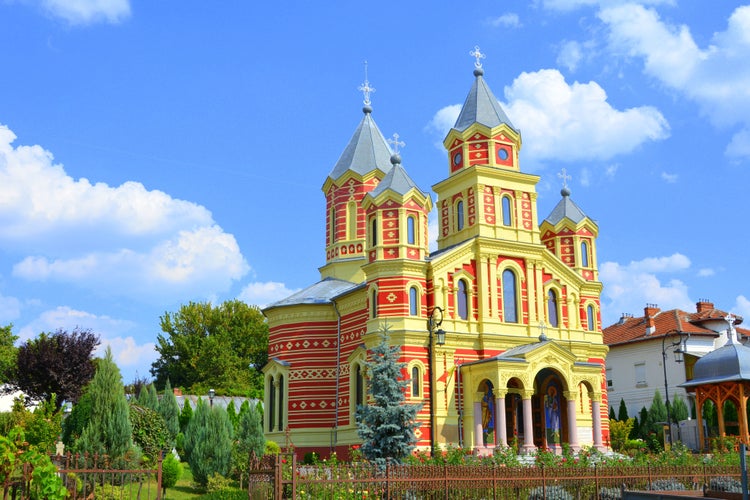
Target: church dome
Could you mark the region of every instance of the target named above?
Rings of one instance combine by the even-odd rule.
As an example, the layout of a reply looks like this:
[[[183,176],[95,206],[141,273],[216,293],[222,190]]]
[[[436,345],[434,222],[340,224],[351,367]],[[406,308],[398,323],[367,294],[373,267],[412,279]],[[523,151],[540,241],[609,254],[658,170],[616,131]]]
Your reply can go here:
[[[730,381],[750,380],[750,347],[735,342],[731,342],[707,354],[696,362],[694,368],[694,378],[681,386],[685,387]]]

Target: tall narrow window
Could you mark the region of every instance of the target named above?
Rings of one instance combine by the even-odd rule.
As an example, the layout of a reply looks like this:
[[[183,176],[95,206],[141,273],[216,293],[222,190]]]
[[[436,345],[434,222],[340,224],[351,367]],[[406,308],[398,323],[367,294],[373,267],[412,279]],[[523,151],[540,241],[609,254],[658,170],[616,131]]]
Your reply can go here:
[[[377,290],[372,290],[371,295],[371,300],[370,307],[372,318],[376,318],[378,314],[377,294]]]
[[[274,382],[274,377],[270,375],[269,380],[269,407],[268,424],[268,428],[269,432],[274,432],[275,412],[275,394],[276,390]]]
[[[558,310],[558,303],[557,296],[554,290],[548,290],[548,322],[551,327],[559,327]]]
[[[336,240],[337,223],[336,218],[336,211],[334,206],[330,213],[330,243],[334,243]]]
[[[284,404],[285,406],[284,397],[284,379],[283,375],[279,375],[278,379],[278,394],[279,392],[278,401],[278,424],[277,429],[280,431],[284,430]]]
[[[364,376],[363,371],[361,365],[357,364],[355,370],[355,404],[357,407],[363,405],[365,400],[364,397]]]
[[[351,240],[357,238],[356,230],[357,226],[357,218],[356,205],[353,201],[348,203],[347,210],[347,239]]]
[[[410,287],[409,292],[409,314],[412,316],[417,316],[419,308],[418,307],[418,291],[416,287]]]
[[[464,226],[464,218],[463,201],[459,201],[456,205],[456,222],[457,230],[462,230]]]
[[[512,225],[511,202],[510,196],[502,196],[502,217],[503,225],[508,227]]]
[[[416,234],[415,219],[412,215],[407,218],[407,244],[414,245],[416,241]]]
[[[378,241],[377,234],[378,225],[377,224],[377,217],[373,217],[371,221],[371,242],[373,247],[375,247],[376,246]]]
[[[457,301],[457,311],[460,318],[464,320],[468,319],[468,293],[466,281],[463,279],[458,280]]]
[[[412,397],[419,397],[421,393],[420,388],[420,371],[418,367],[414,366],[411,372],[411,385]]]
[[[590,332],[595,330],[595,323],[594,308],[592,305],[588,305],[586,310],[587,316],[587,328]]]
[[[589,256],[588,245],[586,241],[582,241],[584,242],[581,242],[581,263],[583,267],[588,267],[589,265]]]
[[[505,322],[514,323],[518,323],[518,308],[516,275],[511,269],[505,269],[502,274],[502,285],[503,309]]]

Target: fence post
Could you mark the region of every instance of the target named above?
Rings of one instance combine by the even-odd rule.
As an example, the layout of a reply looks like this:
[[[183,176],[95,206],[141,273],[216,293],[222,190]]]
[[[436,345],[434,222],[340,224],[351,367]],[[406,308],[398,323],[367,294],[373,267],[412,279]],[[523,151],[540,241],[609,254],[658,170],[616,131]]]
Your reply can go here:
[[[545,467],[542,463],[541,467],[542,477],[542,490],[543,500],[546,500],[546,476]]]
[[[650,464],[647,464],[647,469],[648,485],[648,489],[649,491],[652,490],[652,484],[651,469]]]
[[[163,468],[162,470],[163,456],[163,451],[159,453],[157,460],[157,485],[156,500],[161,500],[162,486],[162,482],[163,478],[162,476]]]
[[[449,485],[448,476],[447,463],[443,463],[444,489],[444,499],[447,500],[449,499]],[[747,499],[742,499],[745,500]]]
[[[595,496],[596,500],[600,498],[600,492],[599,483],[598,468],[596,462],[594,465],[595,485],[596,491]]]
[[[493,465],[493,500],[497,500],[497,469],[498,467],[496,462],[494,462]]]
[[[281,500],[283,487],[282,480],[281,464],[282,456],[280,452],[276,457],[274,471],[274,496],[275,500]]]
[[[291,498],[296,498],[297,475],[296,473],[297,469],[296,452],[293,452],[291,458],[291,468],[292,494]]]
[[[390,499],[390,462],[386,460],[386,482],[385,497],[384,497],[386,500]]]

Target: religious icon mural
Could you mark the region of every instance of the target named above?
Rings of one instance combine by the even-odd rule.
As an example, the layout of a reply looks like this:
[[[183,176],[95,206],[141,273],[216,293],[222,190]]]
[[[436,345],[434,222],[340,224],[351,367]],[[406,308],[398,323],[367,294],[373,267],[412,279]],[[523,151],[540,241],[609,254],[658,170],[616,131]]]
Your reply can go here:
[[[545,418],[546,440],[548,446],[560,445],[562,441],[561,438],[561,430],[560,421],[561,423],[559,388],[556,383],[550,382],[547,388],[544,398],[544,410]]]
[[[484,395],[482,399],[482,424],[484,444],[494,444],[495,413],[495,397],[493,391],[493,384],[488,380],[483,381],[484,389]]]

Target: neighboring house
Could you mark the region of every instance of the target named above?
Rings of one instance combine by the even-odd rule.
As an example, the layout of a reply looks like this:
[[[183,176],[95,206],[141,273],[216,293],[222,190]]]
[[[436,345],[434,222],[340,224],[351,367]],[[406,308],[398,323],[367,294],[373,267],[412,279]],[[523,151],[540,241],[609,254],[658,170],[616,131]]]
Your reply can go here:
[[[610,404],[617,415],[620,400],[624,400],[630,417],[638,416],[641,408],[650,408],[656,389],[664,400],[666,396],[664,362],[666,358],[666,373],[669,401],[673,402],[678,394],[687,404],[691,415],[695,406],[694,398],[678,385],[692,378],[693,366],[700,357],[725,344],[729,324],[727,320],[729,313],[715,308],[710,301],[702,300],[696,303],[696,312],[688,312],[677,309],[662,311],[654,305],[646,305],[642,318],[624,314],[617,323],[603,329],[604,341],[610,349],[606,359],[607,386]],[[675,361],[674,350],[682,337],[684,354],[682,363]],[[740,328],[736,328],[741,337],[749,336],[750,331]],[[735,325],[741,324],[743,318],[735,315]]]
[[[368,82],[364,83],[365,113],[355,133],[323,183],[325,227],[320,229],[326,255],[320,281],[264,309],[269,325],[269,361],[265,368],[265,437],[285,446],[290,438],[298,454],[313,452],[345,456],[350,446],[360,444],[355,421],[356,406],[367,403],[367,351],[380,342],[380,328],[387,325],[408,379],[407,402],[421,405],[417,446],[422,449],[462,446],[484,453],[516,441],[526,453],[541,447],[560,451],[565,443],[575,449],[585,444],[601,447],[608,441],[607,400],[603,365],[607,350],[602,341],[596,243],[599,227],[572,201],[564,172],[562,198],[546,219],[537,213],[537,175],[523,172],[519,164],[520,136],[484,80],[481,65],[476,64],[473,83],[456,122],[443,142],[448,164],[430,167],[437,208],[437,251],[429,252],[428,217],[433,201],[408,175],[398,152],[398,136],[391,142],[397,151],[393,152],[372,118]],[[438,331],[445,332],[445,344],[436,344]],[[303,242],[304,251],[314,251],[309,242]],[[294,231],[294,220],[288,221],[286,230]]]

